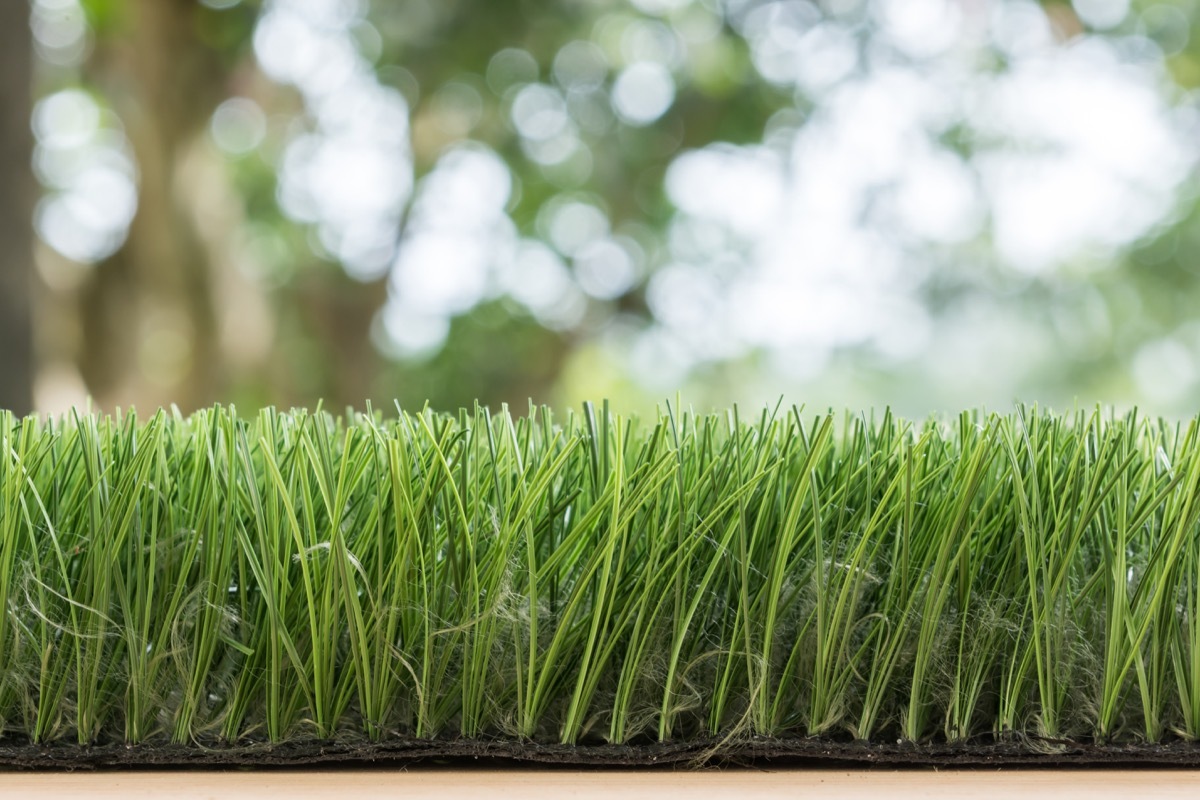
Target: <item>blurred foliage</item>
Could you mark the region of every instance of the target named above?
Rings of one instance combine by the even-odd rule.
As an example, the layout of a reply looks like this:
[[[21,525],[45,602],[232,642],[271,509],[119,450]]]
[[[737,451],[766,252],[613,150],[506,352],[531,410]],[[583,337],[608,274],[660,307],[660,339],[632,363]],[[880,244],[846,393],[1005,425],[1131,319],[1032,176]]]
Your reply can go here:
[[[282,404],[388,402],[451,408],[472,403],[574,402],[581,392],[616,394],[629,405],[645,404],[659,392],[634,381],[614,336],[653,324],[645,293],[647,275],[666,261],[665,235],[675,210],[664,192],[663,175],[679,153],[716,142],[761,143],[772,119],[802,125],[821,101],[819,95],[769,81],[756,69],[747,41],[722,13],[759,2],[639,3],[657,15],[617,0],[420,0],[366,3],[331,1],[353,16],[353,41],[382,86],[401,92],[409,106],[412,171],[418,188],[449,148],[467,140],[483,144],[507,163],[515,187],[506,210],[522,237],[545,238],[539,215],[555,197],[583,197],[598,205],[644,255],[643,277],[616,299],[589,298],[586,311],[566,330],[551,330],[523,305],[493,293],[454,318],[443,347],[417,358],[392,358],[375,316],[390,295],[386,277],[349,279],[310,227],[283,214],[278,198],[279,165],[293,137],[316,126],[302,91],[267,79],[255,62],[255,30],[272,3],[229,0],[79,0],[87,22],[85,53],[75,58],[44,56],[39,93],[83,86],[122,120],[139,171],[141,219],[156,208],[170,208],[145,231],[134,222],[122,250],[87,268],[46,266],[62,258],[46,251],[39,256],[41,272],[75,276],[46,286],[41,351],[50,367],[74,364],[101,405],[172,402],[189,408],[219,399]],[[1128,366],[1145,342],[1176,334],[1193,319],[1200,295],[1200,209],[1192,191],[1168,225],[1086,273],[1062,271],[1035,279],[1015,278],[995,265],[985,236],[968,247],[928,251],[933,273],[921,290],[934,316],[977,295],[1019,295],[1033,325],[1063,357],[1037,362],[1012,385],[1012,394],[1061,400],[1079,395],[1119,401],[1138,398]],[[696,368],[682,386],[701,402],[761,398],[791,387],[844,403],[883,398],[911,408],[971,399],[969,385],[957,395],[932,396],[906,374],[906,368],[850,346],[817,378],[781,379],[759,352]],[[606,57],[596,92],[571,92],[571,113],[591,169],[539,163],[512,124],[513,93],[532,80],[563,86],[555,66],[567,43],[587,41]],[[619,65],[629,62],[638,37],[665,36],[680,51],[672,61],[676,94],[667,111],[645,126],[623,123],[606,101]],[[1094,35],[1128,36],[1132,26],[1153,41],[1185,43],[1162,50],[1181,97],[1200,84],[1200,42],[1194,5],[1174,2],[1191,31],[1178,31],[1178,17],[1154,12],[1162,3],[1136,2],[1126,25]],[[211,144],[207,121],[223,99],[251,98],[265,113],[265,134],[249,153],[223,155]],[[181,251],[147,241],[166,236],[180,242],[197,264],[171,283],[85,323],[106,281],[119,299]],[[189,363],[166,377],[151,375],[132,353],[150,337],[184,338],[174,357]],[[1063,45],[1085,28],[1069,4],[1043,5]],[[947,147],[969,154],[976,141],[970,131],[954,128],[942,138]],[[160,309],[191,320],[174,333],[154,321]],[[865,13],[852,29],[869,55],[871,20]],[[495,58],[514,53],[514,75],[502,77]],[[267,330],[246,334],[239,325],[256,313]],[[530,56],[537,72],[520,76],[520,53]],[[155,115],[184,117],[154,124]],[[1082,337],[1062,328],[1085,326]],[[1170,401],[1187,405],[1195,393]]]

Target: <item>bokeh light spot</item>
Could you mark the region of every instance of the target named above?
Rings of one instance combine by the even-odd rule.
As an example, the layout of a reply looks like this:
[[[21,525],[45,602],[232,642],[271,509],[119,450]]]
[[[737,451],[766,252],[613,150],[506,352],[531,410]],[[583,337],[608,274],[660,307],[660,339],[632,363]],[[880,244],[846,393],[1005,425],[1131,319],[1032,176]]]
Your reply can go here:
[[[250,152],[259,146],[265,137],[267,125],[265,115],[260,107],[253,100],[235,97],[225,101],[214,111],[210,124],[210,131],[214,141],[219,148],[228,155],[240,156]]]
[[[654,122],[670,108],[675,98],[675,83],[669,71],[663,65],[653,62],[644,61],[634,63],[622,70],[613,86],[612,99],[613,107],[624,122],[636,126],[643,126]]]

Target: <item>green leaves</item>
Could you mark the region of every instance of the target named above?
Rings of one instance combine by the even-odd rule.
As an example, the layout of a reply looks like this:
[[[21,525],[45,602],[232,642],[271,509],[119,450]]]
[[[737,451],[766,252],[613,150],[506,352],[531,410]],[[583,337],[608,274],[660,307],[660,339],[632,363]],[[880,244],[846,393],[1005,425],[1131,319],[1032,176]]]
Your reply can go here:
[[[703,417],[673,407],[648,425],[589,407],[557,421],[544,407],[515,418],[508,410],[349,416],[266,410],[249,419],[220,407],[189,416],[75,415],[57,422],[0,414],[0,731],[40,742],[282,740],[292,737],[514,737],[569,743],[755,734],[964,739],[984,733],[1121,740],[1200,735],[1200,423],[1181,428],[1135,417],[1061,416],[1022,407],[1013,416],[962,414],[952,424],[770,412],[744,423],[739,412]]]

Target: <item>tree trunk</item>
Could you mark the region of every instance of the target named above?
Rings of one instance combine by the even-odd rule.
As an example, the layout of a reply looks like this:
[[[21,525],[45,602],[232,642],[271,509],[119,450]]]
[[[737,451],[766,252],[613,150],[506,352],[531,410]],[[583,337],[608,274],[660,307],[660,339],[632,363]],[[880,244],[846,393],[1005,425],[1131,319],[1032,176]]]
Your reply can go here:
[[[101,408],[137,403],[147,410],[174,402],[186,411],[220,398],[224,375],[218,336],[211,263],[197,228],[192,206],[194,198],[178,180],[181,167],[223,92],[227,73],[212,50],[198,39],[195,22],[196,4],[190,0],[135,0],[128,5],[128,27],[96,57],[102,64],[99,80],[124,123],[139,172],[139,205],[123,249],[98,267],[80,297],[84,337],[79,369]]]
[[[0,406],[23,415],[32,409],[33,356],[31,306],[32,240],[32,180],[30,168],[31,140],[29,120],[31,103],[32,61],[28,4],[23,0],[0,1]]]

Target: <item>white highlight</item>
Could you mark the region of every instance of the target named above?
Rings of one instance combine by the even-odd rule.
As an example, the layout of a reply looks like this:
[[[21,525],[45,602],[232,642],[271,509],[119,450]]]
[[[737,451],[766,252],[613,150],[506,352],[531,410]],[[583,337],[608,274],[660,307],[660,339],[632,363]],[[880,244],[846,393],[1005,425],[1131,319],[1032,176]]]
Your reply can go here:
[[[81,263],[90,264],[111,256],[123,243],[137,208],[136,172],[129,146],[115,117],[98,106],[92,97],[82,91],[71,89],[53,94],[41,100],[33,110],[32,125],[37,141],[33,159],[35,172],[47,191],[37,207],[34,222],[36,230],[44,241],[64,256]]]
[[[670,108],[675,98],[675,84],[669,70],[661,64],[648,61],[641,61],[630,65],[621,72],[613,86],[612,101],[614,109],[625,123],[636,126],[648,125],[658,119]]]

